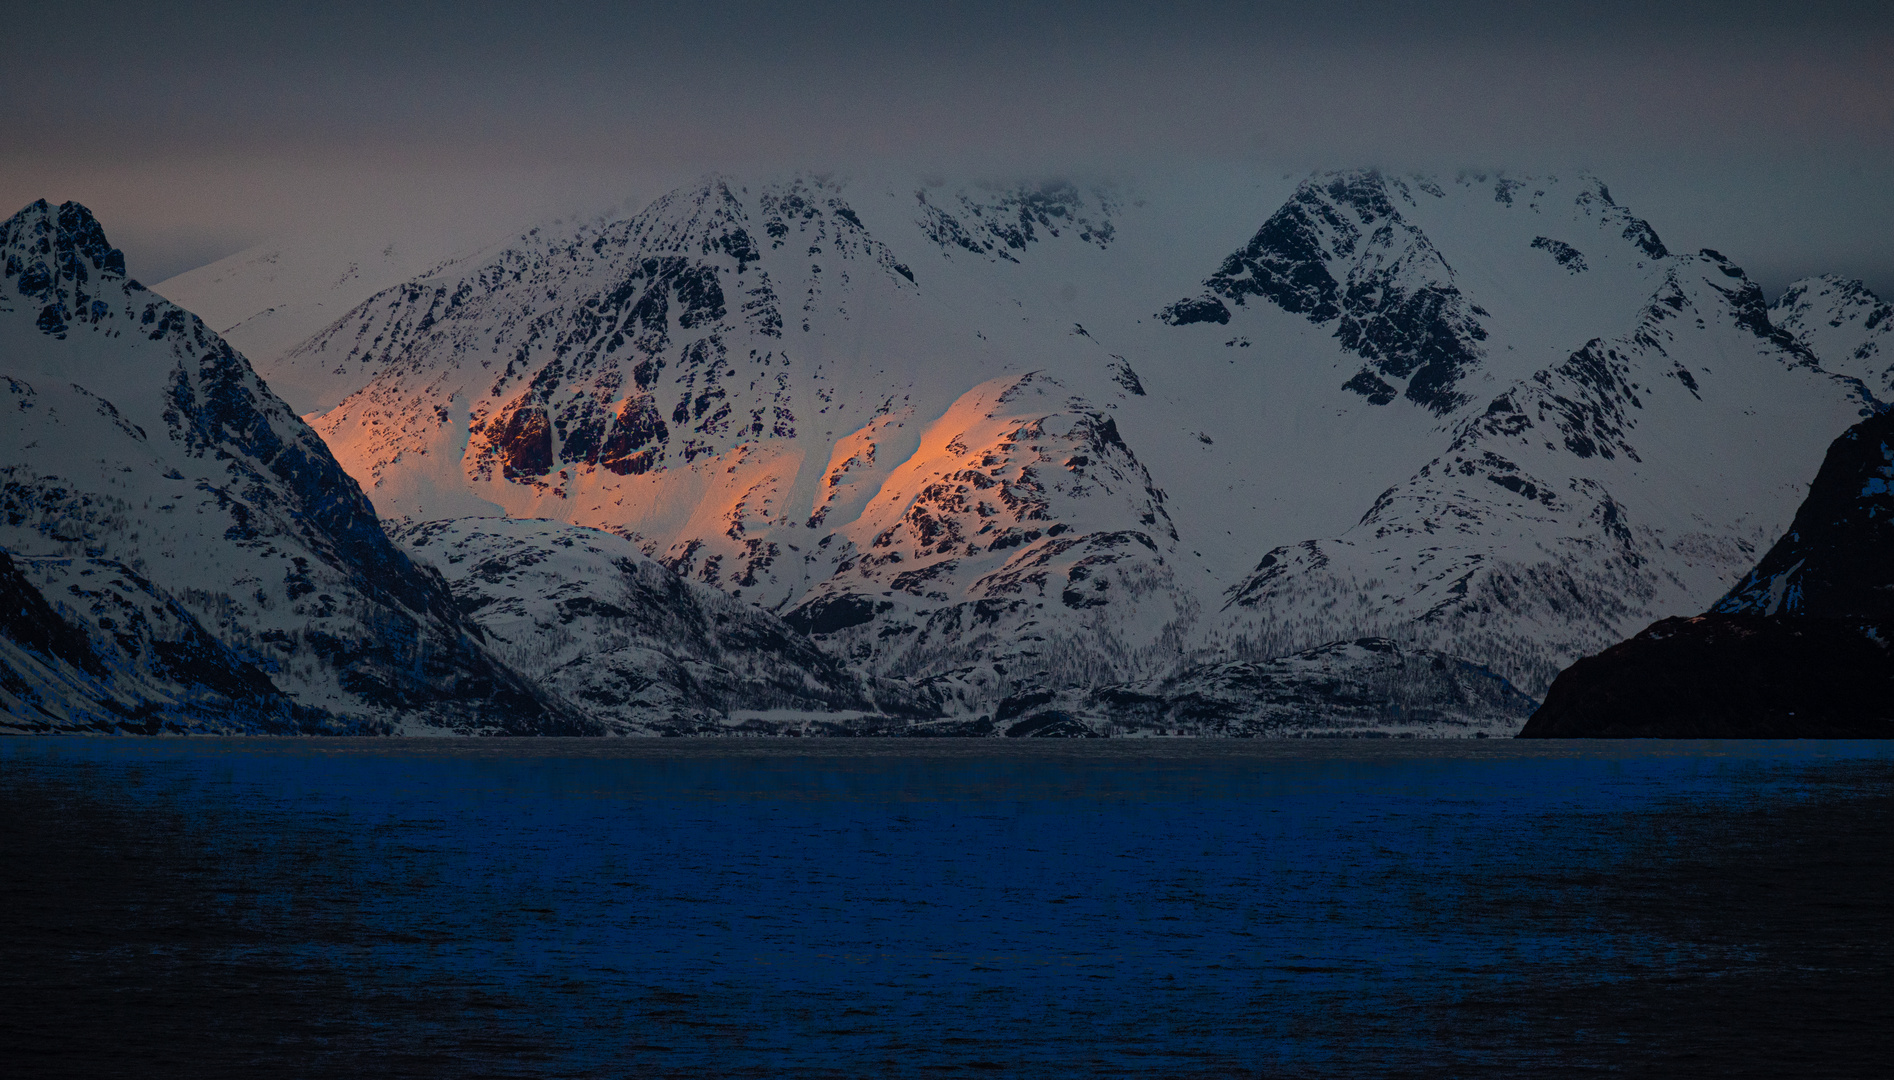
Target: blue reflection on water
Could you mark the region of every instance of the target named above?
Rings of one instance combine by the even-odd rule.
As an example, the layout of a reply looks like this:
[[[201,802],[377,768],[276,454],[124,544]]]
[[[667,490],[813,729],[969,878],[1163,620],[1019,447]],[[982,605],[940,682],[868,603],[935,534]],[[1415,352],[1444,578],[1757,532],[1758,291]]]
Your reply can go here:
[[[56,836],[62,815],[85,821],[65,859],[148,859],[148,871],[60,902],[16,881],[6,898],[14,926],[35,903],[80,914],[45,916],[15,942],[58,982],[70,961],[95,982],[172,987],[122,1028],[123,1039],[192,1047],[179,1066],[205,1076],[286,1062],[426,1075],[1174,1075],[1578,1074],[1629,1063],[1730,1074],[1795,1049],[1764,1030],[1784,1014],[1768,1000],[1799,979],[1833,989],[1887,976],[1887,953],[1847,944],[1889,929],[1887,904],[1863,897],[1820,911],[1826,893],[1856,891],[1886,853],[1891,748],[1882,743],[1263,743],[1181,740],[1024,746],[980,741],[774,743],[530,741],[15,740],[0,740],[0,790],[62,809],[14,827]],[[192,1030],[192,987],[256,986],[218,998],[219,1025]],[[8,1034],[55,1063],[85,1048],[40,1046],[23,1027]],[[1852,847],[1823,846],[1837,819],[1858,834]]]

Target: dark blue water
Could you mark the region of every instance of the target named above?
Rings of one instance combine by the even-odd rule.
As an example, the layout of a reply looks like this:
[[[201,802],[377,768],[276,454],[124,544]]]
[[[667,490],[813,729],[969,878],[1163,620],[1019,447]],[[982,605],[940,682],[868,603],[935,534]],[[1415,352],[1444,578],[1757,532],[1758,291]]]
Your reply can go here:
[[[13,1076],[1302,1076],[1877,1075],[1894,1042],[1894,747],[1876,743],[1267,743],[1181,740],[1029,746],[983,741],[747,742],[52,740],[0,739],[0,1059]]]

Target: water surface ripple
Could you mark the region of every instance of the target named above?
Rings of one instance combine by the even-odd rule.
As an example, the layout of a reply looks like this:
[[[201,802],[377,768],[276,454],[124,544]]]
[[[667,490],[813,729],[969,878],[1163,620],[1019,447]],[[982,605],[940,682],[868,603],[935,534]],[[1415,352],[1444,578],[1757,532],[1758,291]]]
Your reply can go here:
[[[0,739],[0,1050],[12,1075],[548,1077],[785,1076],[1853,1076],[1878,1074],[1894,1048],[1894,749],[1883,743],[1251,742],[1184,740],[1035,744],[989,741],[170,740]]]

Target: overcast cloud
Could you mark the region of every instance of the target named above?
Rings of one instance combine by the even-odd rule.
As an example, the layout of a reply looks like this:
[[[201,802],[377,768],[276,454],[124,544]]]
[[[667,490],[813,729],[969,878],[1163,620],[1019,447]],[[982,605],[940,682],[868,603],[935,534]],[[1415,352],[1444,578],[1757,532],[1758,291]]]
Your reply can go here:
[[[1883,4],[1407,3],[1142,5],[1086,3],[802,4],[307,4],[268,14],[249,4],[11,4],[0,52],[9,90],[0,106],[0,200],[13,207],[38,196],[87,202],[152,281],[282,232],[423,211],[509,228],[530,217],[638,198],[705,170],[886,165],[964,174],[1122,173],[1201,162],[1273,171],[1372,163],[1397,168],[1594,169],[1676,247],[1719,246],[1774,290],[1793,276],[1830,270],[1867,278],[1885,296],[1894,283],[1894,18]]]

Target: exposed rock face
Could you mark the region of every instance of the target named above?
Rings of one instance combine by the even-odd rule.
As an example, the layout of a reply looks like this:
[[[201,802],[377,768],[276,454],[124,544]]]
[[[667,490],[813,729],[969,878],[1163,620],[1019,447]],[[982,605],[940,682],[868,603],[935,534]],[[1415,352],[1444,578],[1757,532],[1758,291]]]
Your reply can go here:
[[[544,733],[594,730],[490,656],[438,577],[418,569],[385,536],[371,507],[319,438],[259,381],[247,362],[196,318],[133,282],[93,216],[75,202],[53,209],[42,200],[0,225],[0,416],[0,586],[10,609],[0,624],[0,727],[31,730],[386,732],[405,728]]]
[[[1535,737],[1894,737],[1894,660],[1888,649],[1894,626],[1894,413],[1882,413],[1855,426],[1834,442],[1790,529],[1749,574],[1704,616],[1663,620],[1631,639],[1562,671],[1521,735]]]

